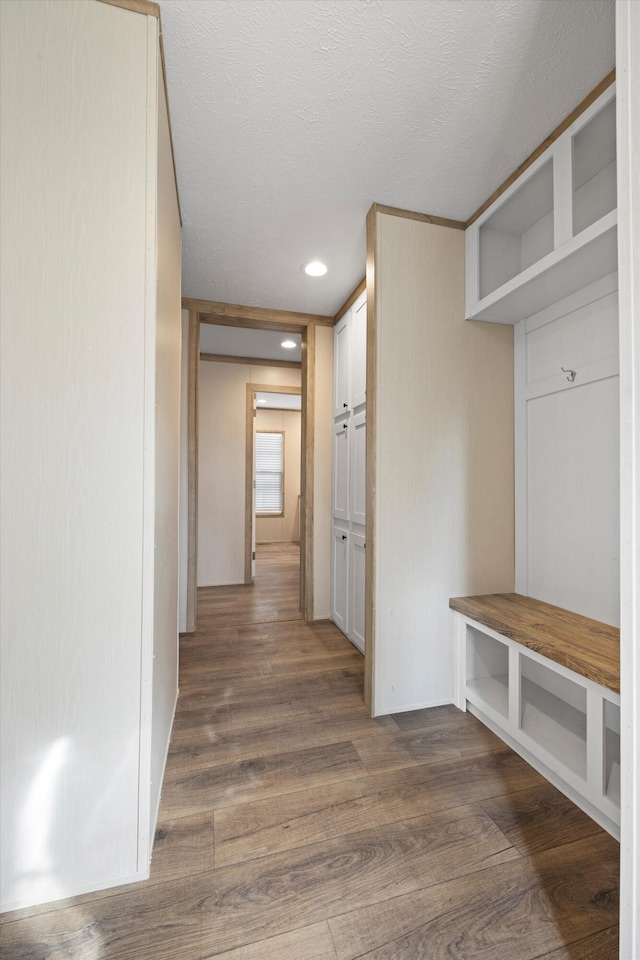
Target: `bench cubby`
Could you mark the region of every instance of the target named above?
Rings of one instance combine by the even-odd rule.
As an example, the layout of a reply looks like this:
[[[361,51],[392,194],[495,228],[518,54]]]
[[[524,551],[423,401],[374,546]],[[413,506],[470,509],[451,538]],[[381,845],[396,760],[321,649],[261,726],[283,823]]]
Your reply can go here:
[[[619,838],[620,796],[619,630],[517,593],[452,599],[449,604],[455,612],[457,628],[456,706],[475,715],[614,836]]]

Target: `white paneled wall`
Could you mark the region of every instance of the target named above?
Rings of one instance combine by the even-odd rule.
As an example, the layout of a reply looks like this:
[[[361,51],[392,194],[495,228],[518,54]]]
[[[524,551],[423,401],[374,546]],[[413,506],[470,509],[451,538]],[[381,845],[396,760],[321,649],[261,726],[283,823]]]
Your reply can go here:
[[[165,119],[158,116],[158,20],[92,0],[20,2],[1,3],[2,128],[2,198],[2,460],[1,823],[3,909],[42,902],[147,876],[153,827],[151,770],[160,771],[175,697],[177,510],[177,424],[155,411],[157,365],[160,404],[174,404],[178,386],[179,234]],[[156,291],[156,222],[172,232],[158,254],[171,268]],[[156,195],[158,119],[161,133],[160,197]],[[161,309],[156,332],[156,296]],[[163,340],[156,358],[157,331]],[[154,600],[156,585],[166,593]]]
[[[173,165],[167,108],[164,95],[158,97],[157,265],[155,355],[155,435],[154,639],[151,722],[150,827],[155,828],[165,763],[178,689],[178,650],[176,641],[178,629],[179,539],[180,409],[181,355],[181,228]],[[161,66],[158,73],[159,93],[163,90]],[[152,834],[149,839],[149,853],[153,842]]]
[[[376,261],[377,393],[376,409],[375,594],[373,709],[378,715],[451,701],[453,692],[452,623],[448,602],[451,596],[513,590],[513,333],[510,327],[469,322],[464,319],[464,232],[378,212]]]
[[[637,334],[640,305],[640,190],[637,158],[640,154],[640,121],[637,92],[640,87],[640,6],[633,0],[616,0],[616,66],[618,77],[617,126],[619,231],[621,435],[621,663],[622,789],[620,960],[633,960],[640,955],[640,769],[640,583],[640,339]]]

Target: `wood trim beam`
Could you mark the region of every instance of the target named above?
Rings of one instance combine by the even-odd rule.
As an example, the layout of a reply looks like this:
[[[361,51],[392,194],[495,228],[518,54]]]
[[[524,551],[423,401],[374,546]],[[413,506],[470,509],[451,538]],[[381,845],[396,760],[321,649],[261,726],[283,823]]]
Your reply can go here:
[[[544,153],[571,125],[615,80],[615,69],[608,73],[603,79],[552,132],[489,197],[471,216],[464,225],[465,229],[481,216],[522,174],[526,169],[534,163],[536,159]]]
[[[301,362],[250,357],[234,356],[201,352],[200,359],[206,361],[242,364],[257,366],[281,367],[295,369],[301,369]]]
[[[149,0],[99,0],[101,2],[145,15],[152,16],[160,20],[160,8],[158,4]]]
[[[290,386],[256,383],[251,383],[250,385],[255,392],[265,392],[281,394],[296,395],[302,395],[302,386]]]
[[[187,298],[183,298],[182,303],[183,308],[198,310],[201,314],[200,318],[201,322],[222,323],[224,318],[230,321],[242,321],[242,325],[247,327],[248,321],[253,325],[261,326],[265,323],[282,325],[277,329],[285,329],[285,325],[295,328],[316,324],[328,326],[334,326],[334,317],[330,316],[311,314],[257,307]]]
[[[198,514],[198,458],[199,400],[199,351],[200,329],[197,312],[192,310],[189,313],[189,361],[188,404],[188,547],[187,574],[187,618],[186,628],[188,633],[195,632],[197,589],[197,536]]]
[[[301,574],[301,612],[305,621],[312,621],[314,609],[313,557],[314,543],[313,537],[314,511],[314,458],[315,436],[315,369],[316,331],[314,325],[309,325],[305,330],[302,337],[302,375],[301,379],[302,397],[301,443],[303,451],[301,469],[301,526],[300,530]]]
[[[239,328],[265,330],[285,333],[298,334],[306,328],[307,324],[285,323],[277,321],[261,320],[247,320],[216,315],[199,313],[199,318],[201,323]]]
[[[261,410],[267,412],[271,412],[273,411],[291,413],[298,413],[302,412],[297,408],[285,407],[265,406],[261,406],[256,409]],[[265,540],[260,542],[266,542]],[[272,541],[275,542],[280,542],[278,541]]]
[[[375,203],[371,206],[376,212],[391,216],[409,219],[455,229],[464,230],[467,225],[465,222],[417,212],[402,209]]]
[[[375,550],[376,468],[377,364],[376,266],[377,250],[377,205],[374,204],[366,217],[366,265],[367,321],[366,389],[367,407],[365,557],[365,643],[364,700],[366,709],[373,717],[375,708],[374,689],[375,649],[375,592],[376,558]]]
[[[245,441],[245,513],[244,536],[244,584],[252,584],[252,569],[253,519],[252,515],[253,503],[253,460],[254,410],[253,401],[255,390],[251,383],[246,383]]]
[[[366,289],[366,277],[364,277],[351,294],[336,314],[334,320],[334,324],[338,322],[344,315],[358,298]]]
[[[170,106],[168,88],[166,74],[166,67],[161,19],[158,11],[159,22],[159,43],[163,83],[165,96],[171,153],[174,180],[180,225],[183,225],[181,206],[175,157],[174,143],[173,139]]]

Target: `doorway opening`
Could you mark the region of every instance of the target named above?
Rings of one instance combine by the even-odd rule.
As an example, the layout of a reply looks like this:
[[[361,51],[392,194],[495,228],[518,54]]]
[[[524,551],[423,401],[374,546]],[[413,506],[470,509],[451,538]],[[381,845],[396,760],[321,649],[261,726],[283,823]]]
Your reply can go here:
[[[224,357],[224,362],[248,364],[257,375],[251,379],[259,384],[266,378],[262,368],[271,366],[298,367],[300,371],[297,392],[301,397],[300,504],[296,512],[299,516],[299,608],[302,619],[313,620],[313,522],[315,382],[315,324],[332,325],[331,318],[246,308],[247,316],[228,315],[231,306],[187,300],[182,303],[189,313],[188,481],[187,621],[187,632],[194,630],[198,579],[198,523],[200,439],[202,413],[201,408],[201,373],[206,367],[202,360],[223,361],[223,356],[212,355],[200,341],[201,333],[208,325],[234,328],[245,331],[269,331],[281,334],[298,334],[301,350],[300,363],[275,362],[255,356]],[[244,556],[244,573],[232,579],[235,585],[251,582],[251,570],[245,559],[253,554],[251,526],[245,522],[244,538],[241,531],[240,551]],[[263,385],[271,391],[274,382]],[[233,307],[235,314],[246,309]],[[239,489],[244,487],[239,477]]]
[[[300,545],[302,520],[301,499],[302,453],[302,402],[301,387],[278,384],[247,383],[246,388],[245,476],[245,583],[253,584],[265,619],[291,620],[302,618],[301,595],[301,556]]]

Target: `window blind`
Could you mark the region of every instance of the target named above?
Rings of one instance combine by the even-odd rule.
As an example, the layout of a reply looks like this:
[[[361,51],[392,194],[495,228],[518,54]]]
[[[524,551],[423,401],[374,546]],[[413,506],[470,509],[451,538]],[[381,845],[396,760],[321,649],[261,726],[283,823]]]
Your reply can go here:
[[[284,436],[283,432],[256,432],[256,513],[283,514],[283,476]]]

